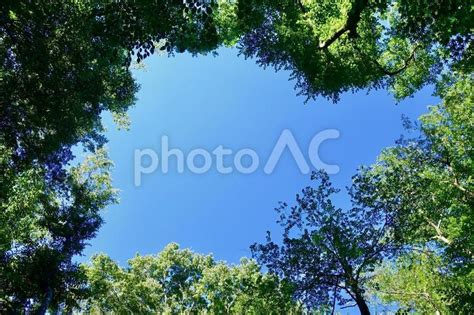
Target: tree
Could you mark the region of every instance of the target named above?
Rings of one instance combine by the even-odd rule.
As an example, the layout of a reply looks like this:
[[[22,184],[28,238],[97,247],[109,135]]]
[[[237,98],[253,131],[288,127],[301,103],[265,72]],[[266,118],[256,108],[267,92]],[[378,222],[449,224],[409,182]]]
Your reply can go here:
[[[391,242],[389,225],[390,220],[381,209],[366,207],[360,200],[361,192],[351,189],[350,193],[355,207],[345,211],[332,205],[331,196],[339,191],[332,187],[327,174],[322,171],[312,174],[312,179],[319,181],[315,187],[306,187],[296,198],[296,205],[290,207],[283,202],[276,210],[280,215],[278,221],[284,229],[282,245],[274,243],[268,233],[266,244],[253,244],[252,250],[255,257],[273,273],[295,284],[296,288],[295,298],[306,304],[310,309],[314,307],[328,307],[334,311],[336,304],[347,308],[346,303],[353,300],[362,314],[370,314],[366,293],[368,282],[371,278],[374,267],[383,260],[397,251],[397,247]]]
[[[95,236],[102,222],[100,211],[107,205],[116,201],[116,191],[111,187],[110,169],[113,164],[107,159],[106,152],[102,149],[77,166],[72,167],[57,186],[47,186],[44,182],[44,169],[37,167],[15,178],[13,185],[7,185],[7,193],[8,199],[4,201],[6,211],[1,213],[0,229],[2,233],[1,264],[0,308],[7,312],[18,312],[32,310],[44,315],[47,310],[62,307],[70,310],[85,292],[85,277],[78,265],[72,261],[73,256],[81,254],[88,241]]]
[[[240,265],[230,266],[222,262],[216,262],[212,257],[194,253],[187,249],[181,250],[177,244],[169,244],[162,252],[153,256],[137,256],[128,261],[129,268],[122,268],[104,254],[94,256],[91,264],[83,266],[89,280],[90,298],[84,301],[82,306],[84,311],[91,312],[136,313],[145,314],[168,313],[249,313],[254,314],[271,313],[285,313],[297,310],[297,305],[291,300],[292,286],[274,276],[262,273],[254,261],[243,259]]]
[[[205,51],[216,45],[212,25],[205,21],[206,16],[194,10],[183,17],[183,4],[166,1],[132,3],[118,2],[104,3],[100,1],[77,2],[53,0],[46,3],[32,3],[28,1],[3,1],[0,5],[0,161],[2,167],[0,186],[1,223],[0,230],[0,310],[15,312],[34,310],[42,313],[61,304],[74,305],[82,292],[84,277],[71,258],[81,253],[87,241],[95,235],[102,222],[99,211],[114,200],[109,174],[110,162],[106,161],[102,147],[106,141],[100,117],[103,111],[111,111],[119,120],[133,103],[137,87],[128,68],[132,53],[136,53],[139,62],[155,48],[149,42],[155,38],[167,38],[169,52],[186,49],[194,53]],[[91,153],[96,154],[95,169],[71,168],[73,157],[71,147],[79,144]]]
[[[443,101],[439,105],[431,107],[429,113],[422,116],[419,124],[406,123],[420,136],[400,140],[395,147],[384,150],[377,163],[368,168],[363,169],[356,179],[357,185],[361,187],[367,187],[364,201],[373,207],[383,204],[393,220],[392,226],[397,242],[413,247],[427,247],[439,254],[446,269],[442,275],[447,279],[445,289],[450,298],[457,299],[448,305],[454,313],[469,313],[473,311],[472,299],[474,292],[472,287],[474,272],[474,239],[472,233],[474,212],[474,156],[473,152],[474,130],[474,98],[472,76],[459,73],[457,79],[444,82],[438,89]]]
[[[435,82],[443,71],[459,68],[472,69],[472,9],[469,1],[395,1],[349,0],[345,1],[281,0],[242,0],[237,3],[240,26],[244,31],[241,44],[241,53],[247,57],[255,57],[262,66],[270,66],[291,71],[300,93],[310,98],[321,95],[337,101],[342,92],[371,88],[390,88],[398,99],[411,95],[424,85]]]
[[[448,285],[443,270],[444,266],[441,258],[428,250],[423,251],[415,251],[401,256],[392,262],[388,262],[377,268],[376,276],[373,280],[373,294],[379,298],[385,303],[395,303],[401,308],[409,311],[413,310],[425,314],[445,314],[449,313],[449,306],[451,298],[445,289]]]

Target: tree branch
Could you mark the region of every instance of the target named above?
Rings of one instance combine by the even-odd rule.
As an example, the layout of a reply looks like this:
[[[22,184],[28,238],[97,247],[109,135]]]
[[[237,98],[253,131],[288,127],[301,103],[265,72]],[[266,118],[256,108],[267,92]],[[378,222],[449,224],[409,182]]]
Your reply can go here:
[[[355,307],[358,305],[356,304],[351,304],[349,305],[341,306],[340,309],[351,308],[351,307]]]
[[[350,30],[345,27],[347,26],[344,26],[333,34],[329,39],[325,41],[320,43],[319,46],[320,49],[323,49],[327,48],[346,32]]]
[[[393,71],[387,69],[383,66],[376,60],[374,60],[374,61],[381,71],[386,75],[390,76],[394,76],[399,74],[405,70],[416,57],[416,50],[421,46],[417,45],[416,45],[408,58],[403,61],[403,65],[402,67],[398,69]]]
[[[307,10],[301,0],[296,0],[296,2],[298,6],[303,13],[307,13]]]
[[[446,159],[446,161],[442,161],[446,166],[448,170],[452,175],[454,179],[453,180],[453,185],[458,189],[469,196],[470,198],[474,197],[474,193],[473,192],[468,190],[464,187],[460,183],[456,173],[453,168],[450,161],[449,156],[447,156]]]
[[[453,241],[445,237],[442,232],[441,229],[440,224],[441,226],[441,221],[440,219],[436,225],[432,220],[431,220],[427,218],[426,219],[429,225],[433,227],[435,229],[436,235],[435,234],[434,238],[444,243],[449,246],[450,245],[452,245]],[[464,248],[465,253],[466,253],[472,257],[473,257],[473,253],[469,250],[470,249]]]
[[[334,291],[333,295],[334,293],[332,304],[332,308],[331,315],[334,315],[335,314],[335,310],[337,294],[337,285],[338,279],[336,279],[336,285],[334,287]]]
[[[448,245],[452,245],[452,241],[446,238],[443,234],[440,227],[441,221],[442,220],[438,221],[438,224],[436,224],[432,221],[428,219],[427,218],[427,222],[435,229],[436,233],[436,234],[435,238]]]
[[[368,0],[354,0],[350,11],[349,11],[347,20],[343,27],[338,30],[327,40],[320,43],[319,46],[320,49],[325,49],[327,48],[344,34],[347,32],[349,32],[351,36],[356,37],[357,35],[357,25],[361,19],[361,15],[363,11],[368,5]]]

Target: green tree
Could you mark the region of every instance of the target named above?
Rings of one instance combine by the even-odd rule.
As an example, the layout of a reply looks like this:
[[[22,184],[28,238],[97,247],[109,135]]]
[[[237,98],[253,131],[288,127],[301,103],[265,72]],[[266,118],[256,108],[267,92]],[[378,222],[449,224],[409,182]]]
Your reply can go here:
[[[254,261],[243,259],[240,265],[230,266],[222,262],[216,262],[212,257],[194,253],[187,249],[181,250],[177,244],[169,244],[161,253],[151,256],[137,256],[129,260],[127,268],[122,268],[104,254],[94,256],[90,265],[83,265],[89,282],[90,298],[82,303],[83,311],[95,313],[132,313],[149,314],[164,313],[168,314],[187,313],[204,313],[208,312],[218,314],[241,313],[249,314],[276,313],[285,313],[298,310],[297,306],[292,300],[292,286],[272,275],[262,273]]]
[[[110,169],[112,165],[107,158],[105,151],[101,149],[80,164],[72,167],[59,186],[47,186],[44,180],[44,169],[37,167],[13,176],[13,184],[6,185],[7,200],[2,200],[2,205],[6,211],[1,213],[0,228],[2,237],[0,279],[0,307],[3,311],[16,313],[28,310],[44,313],[50,308],[56,308],[62,305],[66,308],[74,307],[84,292],[85,286],[85,277],[78,265],[72,261],[73,256],[81,254],[88,241],[95,236],[98,229],[102,223],[100,212],[105,206],[116,201],[116,191],[111,187]]]
[[[445,314],[449,313],[449,305],[451,302],[451,298],[445,289],[448,285],[443,270],[444,267],[441,258],[434,253],[426,250],[420,252],[416,251],[400,256],[395,261],[387,262],[376,269],[376,276],[373,280],[373,294],[385,303],[394,303],[403,309],[410,310],[414,310],[422,314]]]
[[[247,56],[256,56],[261,64],[293,70],[299,88],[308,96],[323,95],[337,99],[341,92],[365,88],[390,86],[399,97],[410,95],[425,84],[435,81],[442,70],[459,67],[472,70],[470,41],[472,25],[470,1],[379,1],[357,0],[334,1],[290,0],[244,0],[233,2],[222,0],[205,3],[167,0],[153,1],[104,1],[68,2],[54,0],[44,4],[32,3],[25,1],[3,1],[0,7],[0,26],[1,30],[0,53],[2,61],[0,75],[2,88],[0,97],[1,139],[16,155],[18,150],[26,160],[45,159],[57,150],[82,142],[90,146],[104,142],[100,117],[101,111],[109,111],[122,116],[133,103],[137,87],[128,68],[133,54],[138,62],[154,53],[157,41],[166,40],[165,48],[170,55],[186,51],[194,54],[212,52],[221,45],[239,45],[241,53]]]
[[[457,79],[444,82],[438,89],[443,103],[430,108],[430,112],[422,116],[418,125],[407,122],[420,136],[400,140],[397,145],[384,151],[373,166],[363,169],[356,179],[357,185],[365,189],[364,201],[374,207],[384,206],[393,220],[394,237],[398,243],[414,247],[428,247],[438,252],[446,269],[443,275],[451,280],[445,288],[451,298],[456,297],[457,301],[450,303],[453,312],[469,313],[473,312],[474,280],[474,238],[472,234],[474,210],[474,98],[472,76],[459,74]]]
[[[259,64],[292,71],[298,90],[309,98],[321,95],[337,101],[342,92],[370,88],[390,88],[398,99],[411,95],[424,85],[435,82],[443,71],[459,68],[472,69],[472,7],[469,1],[429,1],[347,0],[343,1],[317,0],[242,0],[237,2],[239,16],[244,34],[240,42],[242,54],[248,57],[256,57]]]
[[[105,142],[100,116],[103,111],[109,111],[120,120],[133,102],[137,87],[128,68],[133,52],[139,61],[154,51],[153,40],[166,38],[168,52],[187,50],[193,53],[204,52],[217,45],[215,33],[206,15],[194,10],[183,16],[183,4],[175,1],[142,1],[138,2],[68,1],[53,0],[43,3],[24,1],[1,1],[0,6],[0,151],[2,170],[0,185],[1,224],[0,231],[0,311],[19,312],[32,309],[42,313],[63,303],[74,305],[83,291],[84,278],[76,264],[72,263],[72,257],[81,253],[87,240],[94,237],[102,222],[99,211],[114,200],[108,170],[111,164],[106,161],[102,147]],[[73,158],[71,147],[78,144],[95,155],[96,171],[83,166],[71,168],[70,163]]]

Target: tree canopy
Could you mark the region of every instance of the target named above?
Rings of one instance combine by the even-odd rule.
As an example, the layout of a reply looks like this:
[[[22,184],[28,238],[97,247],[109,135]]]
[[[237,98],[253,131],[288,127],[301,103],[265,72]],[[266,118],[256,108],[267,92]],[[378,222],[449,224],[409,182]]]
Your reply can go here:
[[[437,80],[438,76],[449,69],[466,68],[472,69],[472,8],[469,1],[376,1],[365,0],[336,1],[285,0],[273,1],[238,1],[238,13],[243,17],[245,33],[241,40],[241,51],[245,56],[256,57],[260,65],[290,70],[296,80],[298,90],[309,98],[320,95],[337,100],[342,92],[370,88],[390,88],[398,99],[409,96],[422,87]]]
[[[457,301],[451,303],[456,312],[467,313],[472,312],[472,300],[474,293],[472,286],[474,273],[474,239],[472,233],[474,212],[474,153],[473,149],[474,133],[474,98],[472,76],[461,76],[453,82],[444,82],[438,89],[443,100],[441,104],[431,107],[429,113],[422,116],[418,125],[407,122],[408,126],[419,133],[418,137],[400,139],[395,147],[386,149],[381,155],[377,163],[370,167],[362,170],[357,179],[361,186],[371,187],[364,198],[367,203],[373,206],[383,206],[390,205],[387,210],[393,218],[394,237],[398,242],[415,247],[428,247],[440,256],[444,270],[443,275],[452,279],[452,283],[456,283],[451,289],[450,296],[457,296]]]
[[[128,261],[128,268],[122,268],[104,254],[94,256],[90,265],[84,266],[90,286],[90,298],[84,301],[82,307],[85,311],[95,313],[128,313],[151,314],[162,313],[166,314],[199,313],[224,314],[275,314],[296,312],[300,307],[292,299],[293,286],[273,275],[260,273],[260,268],[254,261],[243,259],[240,265],[232,266],[214,260],[212,256],[200,255],[186,249],[180,249],[177,244],[169,244],[162,252],[152,256],[136,256]]]
[[[103,148],[106,141],[100,115],[105,111],[111,112],[118,122],[123,122],[127,111],[134,103],[138,86],[130,73],[131,62],[140,62],[160,49],[170,55],[186,52],[196,55],[216,52],[222,45],[233,46],[244,56],[254,58],[261,65],[290,71],[298,92],[310,98],[321,96],[337,101],[343,92],[375,88],[389,88],[398,99],[409,96],[427,84],[437,83],[444,102],[421,120],[423,137],[384,152],[379,163],[358,176],[359,191],[367,191],[363,186],[376,187],[362,200],[368,208],[384,208],[394,221],[393,229],[396,242],[411,245],[432,242],[454,277],[472,277],[473,240],[469,232],[472,227],[472,35],[473,23],[471,2],[466,0],[415,1],[361,0],[279,0],[199,1],[195,0],[77,1],[50,0],[45,2],[25,1],[1,1],[0,7],[0,163],[3,172],[0,181],[0,309],[12,312],[22,310],[42,313],[61,304],[73,307],[87,286],[83,271],[71,258],[81,253],[88,240],[95,236],[102,222],[100,210],[117,200],[110,179],[111,164]],[[82,146],[92,156],[81,165],[73,164],[72,146]],[[454,291],[466,307],[472,295],[468,280],[463,288]],[[342,212],[334,217],[339,225],[347,214]]]

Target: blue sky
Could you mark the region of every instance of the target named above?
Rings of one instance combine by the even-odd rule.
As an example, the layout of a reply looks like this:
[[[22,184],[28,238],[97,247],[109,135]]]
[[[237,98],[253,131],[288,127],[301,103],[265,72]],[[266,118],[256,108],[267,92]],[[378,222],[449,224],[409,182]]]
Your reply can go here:
[[[200,175],[190,173],[178,174],[172,162],[168,174],[157,172],[144,176],[141,187],[134,186],[134,150],[149,148],[159,153],[161,149],[161,136],[169,136],[170,148],[178,148],[186,152],[196,148],[203,148],[211,151],[220,144],[235,151],[249,147],[258,153],[264,165],[283,129],[290,129],[305,155],[312,136],[325,129],[339,129],[340,139],[326,141],[321,147],[320,156],[326,163],[339,165],[341,171],[331,177],[335,185],[342,188],[349,184],[358,166],[373,163],[382,148],[392,145],[403,131],[400,117],[404,114],[414,119],[427,110],[427,105],[438,103],[429,89],[423,90],[415,97],[396,104],[394,99],[386,90],[343,94],[338,104],[320,98],[304,105],[304,98],[295,96],[294,82],[288,81],[289,73],[260,68],[253,61],[238,57],[234,49],[222,49],[217,57],[207,56],[194,58],[184,53],[173,58],[154,56],[146,61],[147,71],[135,71],[135,76],[141,87],[135,107],[129,112],[132,123],[130,131],[118,131],[109,116],[104,117],[109,142],[108,148],[115,165],[113,175],[115,187],[120,189],[120,204],[108,207],[104,214],[106,222],[81,259],[86,261],[93,253],[104,252],[123,265],[137,253],[144,254],[158,253],[167,243],[174,242],[202,253],[213,253],[217,259],[237,263],[242,256],[250,256],[249,245],[264,241],[266,230],[279,231],[273,209],[279,201],[293,201],[297,192],[310,183],[309,176],[300,173],[290,154],[286,152],[272,175],[264,174],[262,164],[256,173],[246,175],[235,173],[224,175],[213,171]],[[347,198],[342,194],[337,201],[341,206],[347,204]]]

